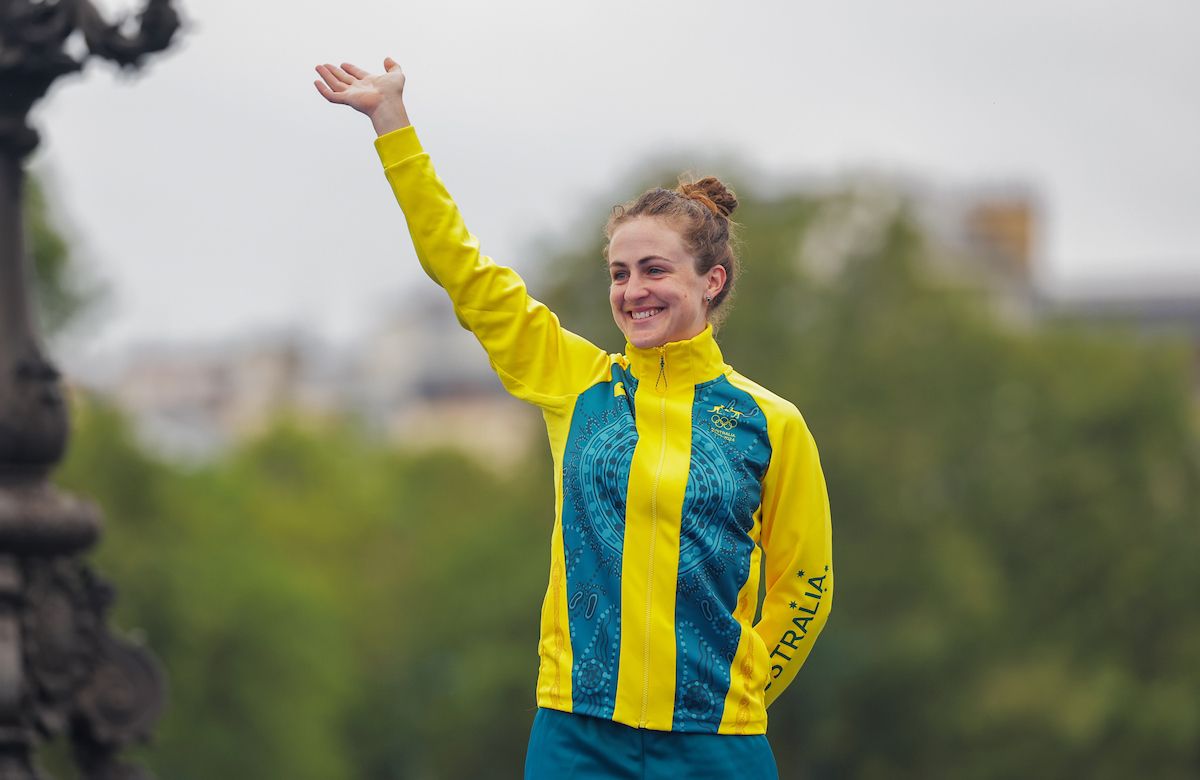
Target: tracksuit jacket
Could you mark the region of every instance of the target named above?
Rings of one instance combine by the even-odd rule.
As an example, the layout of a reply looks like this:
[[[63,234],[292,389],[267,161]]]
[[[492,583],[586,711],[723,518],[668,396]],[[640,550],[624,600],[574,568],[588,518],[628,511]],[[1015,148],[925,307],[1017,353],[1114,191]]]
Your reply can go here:
[[[813,438],[796,407],[726,366],[710,327],[696,337],[647,350],[627,344],[624,354],[610,354],[562,327],[554,313],[529,296],[519,274],[483,255],[410,126],[381,136],[375,141],[387,178],[404,213],[421,267],[449,294],[460,323],[477,337],[508,392],[542,409],[555,467],[555,517],[551,541],[549,582],[542,608],[537,703],[540,707],[610,719],[629,726],[665,731],[740,734],[765,734],[767,707],[794,678],[829,616],[833,590],[830,519],[826,489]],[[765,598],[759,608],[760,571],[765,574]]]

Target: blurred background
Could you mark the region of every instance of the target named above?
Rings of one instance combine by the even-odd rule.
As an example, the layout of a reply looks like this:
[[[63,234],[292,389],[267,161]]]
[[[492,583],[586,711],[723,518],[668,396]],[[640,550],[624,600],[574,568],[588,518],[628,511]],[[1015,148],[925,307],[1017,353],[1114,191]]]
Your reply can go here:
[[[517,778],[534,709],[537,621],[547,575],[554,494],[540,415],[505,396],[474,339],[458,328],[440,291],[421,275],[374,151],[368,120],[317,96],[313,65],[347,60],[374,70],[390,54],[405,66],[410,116],[486,252],[518,269],[567,326],[615,352],[623,343],[608,314],[601,230],[611,206],[687,171],[721,176],[737,190],[745,272],[720,344],[731,365],[800,406],[820,447],[833,510],[840,593],[829,624],[797,680],[770,712],[770,738],[784,778],[1198,777],[1200,770],[1200,240],[1199,6],[1189,2],[814,3],[332,3],[214,1],[183,6],[187,26],[178,45],[133,79],[98,63],[59,84],[34,112],[44,140],[32,163],[29,216],[43,326],[73,389],[75,431],[56,482],[101,504],[108,523],[96,564],[119,588],[116,623],[143,636],[169,674],[170,707],[143,759],[163,778]],[[96,2],[117,17],[134,2]]]

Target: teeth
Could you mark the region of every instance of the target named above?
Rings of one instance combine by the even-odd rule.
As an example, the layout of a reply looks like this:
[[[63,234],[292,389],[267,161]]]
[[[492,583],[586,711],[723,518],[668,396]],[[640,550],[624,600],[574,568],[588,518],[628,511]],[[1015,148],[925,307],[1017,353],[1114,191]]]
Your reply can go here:
[[[633,319],[638,320],[646,319],[657,314],[663,310],[659,308],[640,312],[632,312],[631,315]]]

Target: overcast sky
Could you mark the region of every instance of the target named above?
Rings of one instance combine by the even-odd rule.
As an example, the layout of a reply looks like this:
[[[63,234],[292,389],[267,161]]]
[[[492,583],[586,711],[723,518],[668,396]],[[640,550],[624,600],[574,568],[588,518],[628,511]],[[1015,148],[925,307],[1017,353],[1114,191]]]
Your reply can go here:
[[[1046,275],[1067,283],[1109,278],[1176,279],[1200,275],[1200,4],[1192,0],[1089,0],[761,2],[534,2],[406,2],[367,0],[193,0],[182,6],[189,25],[174,49],[131,79],[100,60],[57,84],[33,115],[44,140],[31,166],[48,180],[94,273],[110,287],[113,306],[88,339],[106,349],[144,341],[217,339],[294,325],[342,339],[377,320],[381,307],[420,280],[399,213],[377,163],[368,119],[322,100],[312,85],[315,63],[350,61],[375,71],[392,54],[408,73],[407,101],[413,122],[486,251],[526,272],[536,267],[530,247],[547,235],[561,240],[573,230],[599,230],[605,204],[659,154],[697,165],[732,156],[752,169],[783,179],[875,170],[949,187],[1013,183],[1031,186],[1046,210],[1039,251]],[[133,0],[98,0],[110,12],[133,9]]]

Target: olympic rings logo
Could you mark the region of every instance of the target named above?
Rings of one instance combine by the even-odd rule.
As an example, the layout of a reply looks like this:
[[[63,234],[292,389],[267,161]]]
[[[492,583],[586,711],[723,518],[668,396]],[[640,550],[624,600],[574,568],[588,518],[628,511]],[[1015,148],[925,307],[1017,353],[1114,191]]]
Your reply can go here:
[[[721,429],[726,430],[730,430],[738,426],[738,420],[734,418],[730,418],[719,416],[714,414],[711,417],[712,424]]]

